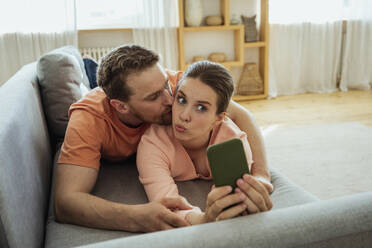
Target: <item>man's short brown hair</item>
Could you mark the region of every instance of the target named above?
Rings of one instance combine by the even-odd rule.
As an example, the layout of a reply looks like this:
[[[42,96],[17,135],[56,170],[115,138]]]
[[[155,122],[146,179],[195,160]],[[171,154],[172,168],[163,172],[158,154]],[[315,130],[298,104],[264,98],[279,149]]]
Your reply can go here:
[[[109,99],[117,99],[125,102],[129,101],[130,96],[134,94],[133,90],[127,85],[127,79],[130,74],[141,72],[155,65],[159,60],[159,56],[155,52],[136,45],[126,45],[115,48],[101,60],[97,74],[97,83],[105,92]]]

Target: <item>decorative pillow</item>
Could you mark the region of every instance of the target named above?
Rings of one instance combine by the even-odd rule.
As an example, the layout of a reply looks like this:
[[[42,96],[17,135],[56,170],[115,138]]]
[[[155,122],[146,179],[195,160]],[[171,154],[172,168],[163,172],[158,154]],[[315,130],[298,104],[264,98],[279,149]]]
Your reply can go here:
[[[89,81],[84,82],[87,77],[85,72],[83,60],[77,48],[71,46],[67,46],[52,51],[42,56],[37,63],[37,74],[39,82],[44,109],[47,119],[49,128],[53,139],[63,139],[66,131],[68,120],[68,112],[70,105],[82,98],[83,94],[89,91],[85,85],[89,86]]]
[[[89,80],[91,90],[98,86],[97,83],[96,76],[98,64],[94,59],[90,58],[83,58],[85,69],[87,75]]]
[[[241,14],[242,23],[244,26],[245,38],[245,42],[252,42],[257,41],[257,36],[258,36],[256,24],[256,15],[249,17],[242,15]]]

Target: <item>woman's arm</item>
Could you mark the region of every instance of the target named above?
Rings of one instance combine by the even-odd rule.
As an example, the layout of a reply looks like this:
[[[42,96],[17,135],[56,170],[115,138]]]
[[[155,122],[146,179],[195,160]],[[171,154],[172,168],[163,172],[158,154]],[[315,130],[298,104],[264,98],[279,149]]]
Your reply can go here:
[[[156,201],[164,197],[181,197],[178,193],[178,189],[171,175],[170,166],[170,162],[166,155],[169,149],[166,151],[161,149],[153,143],[154,137],[149,138],[143,137],[139,145],[137,152],[137,165],[139,173],[139,177],[141,182],[144,186],[146,193],[150,201]],[[230,194],[232,190],[231,187],[222,187],[220,188],[213,188],[211,192],[208,194],[206,212],[202,212],[198,207],[193,207],[189,210],[181,210],[175,209],[174,212],[184,219],[190,224],[192,225],[231,218],[237,216],[246,209],[246,205],[242,203],[247,197],[241,193],[236,193]],[[227,206],[228,207],[240,203],[241,204],[223,211]]]
[[[148,198],[151,202],[155,201],[159,201],[165,197],[176,198],[181,198],[188,202],[185,198],[179,195],[177,186],[174,181],[173,177],[171,175],[170,166],[170,162],[165,153],[165,152],[152,142],[157,137],[151,137],[151,139],[144,137],[141,141],[138,147],[137,154],[137,166],[139,174],[139,178],[145,189]],[[199,208],[189,205],[192,207],[187,210],[174,210],[180,217],[184,219],[186,214],[191,211],[201,212]]]
[[[252,171],[252,175],[258,179],[267,189],[271,194],[273,190],[273,186],[270,182],[270,175],[267,163],[266,153],[262,134],[258,125],[255,120],[254,116],[247,110],[239,104],[231,100],[229,106],[227,110],[228,115],[233,122],[243,131],[247,134],[248,141],[251,149],[254,162],[251,169]]]

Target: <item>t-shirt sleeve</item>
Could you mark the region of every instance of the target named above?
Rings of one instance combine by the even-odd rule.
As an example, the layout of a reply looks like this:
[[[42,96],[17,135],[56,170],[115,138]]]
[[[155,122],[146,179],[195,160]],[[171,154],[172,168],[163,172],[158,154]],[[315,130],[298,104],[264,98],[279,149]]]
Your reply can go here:
[[[252,153],[248,139],[246,133],[242,131],[239,137],[241,140],[243,144],[243,146],[245,153],[249,168],[251,171],[251,167],[254,162],[253,160]]]
[[[103,129],[105,125],[105,120],[100,119],[86,111],[82,110],[76,110],[71,113],[60,155],[57,163],[69,164],[92,168],[98,170],[100,166],[101,150],[103,142]]]
[[[168,76],[171,88],[173,95],[175,95],[176,88],[178,83],[182,77],[183,73],[182,71],[175,71],[167,69],[165,70]]]
[[[164,197],[174,197],[178,196],[178,189],[171,174],[169,163],[170,163],[166,155],[159,146],[158,146],[153,142],[157,142],[156,137],[153,136],[149,137],[146,133],[142,138],[139,144],[137,151],[137,166],[139,174],[139,179],[143,185],[145,189],[149,201],[159,200]]]
[[[242,141],[248,165],[251,169],[251,165],[255,162],[253,160],[252,153],[249,142],[248,141],[247,134],[238,127],[231,119],[227,117],[216,130],[212,135],[213,140],[212,144],[215,144],[223,142],[233,138],[238,138]]]

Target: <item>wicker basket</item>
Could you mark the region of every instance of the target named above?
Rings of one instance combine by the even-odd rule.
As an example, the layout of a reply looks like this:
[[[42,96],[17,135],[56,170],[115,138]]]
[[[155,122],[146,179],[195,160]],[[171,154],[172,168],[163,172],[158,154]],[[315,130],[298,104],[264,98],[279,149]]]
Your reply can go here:
[[[257,65],[254,63],[246,63],[243,68],[237,87],[236,91],[236,95],[251,95],[262,94],[264,90],[263,80],[261,78],[258,69]]]

